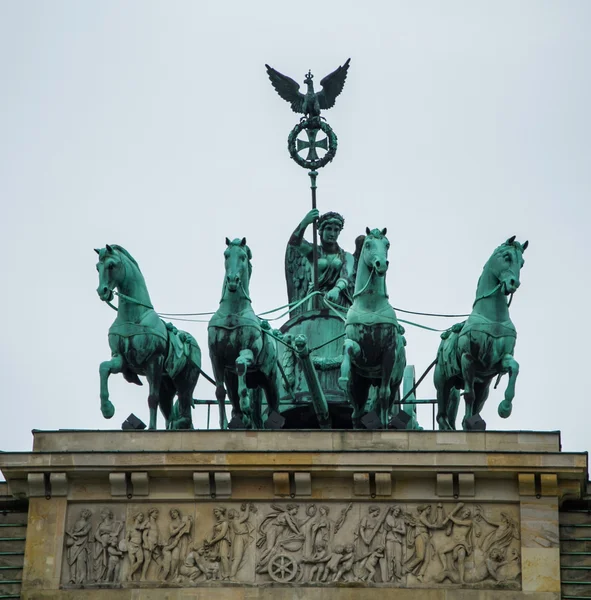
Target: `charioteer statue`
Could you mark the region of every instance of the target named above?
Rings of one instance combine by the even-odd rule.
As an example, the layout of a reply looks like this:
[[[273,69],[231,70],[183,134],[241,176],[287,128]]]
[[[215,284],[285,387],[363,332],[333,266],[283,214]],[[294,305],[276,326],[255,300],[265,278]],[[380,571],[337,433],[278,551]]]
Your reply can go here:
[[[344,217],[336,212],[328,212],[320,216],[318,209],[311,209],[290,236],[285,257],[285,271],[289,302],[293,303],[303,299],[313,291],[313,267],[314,245],[303,238],[306,230],[317,218],[320,242],[317,246],[318,282],[318,291],[325,295],[326,300],[347,308],[352,304],[355,276],[355,263],[353,255],[341,248],[338,243],[338,238],[344,226]],[[311,308],[311,303],[306,303],[291,310],[291,317]]]

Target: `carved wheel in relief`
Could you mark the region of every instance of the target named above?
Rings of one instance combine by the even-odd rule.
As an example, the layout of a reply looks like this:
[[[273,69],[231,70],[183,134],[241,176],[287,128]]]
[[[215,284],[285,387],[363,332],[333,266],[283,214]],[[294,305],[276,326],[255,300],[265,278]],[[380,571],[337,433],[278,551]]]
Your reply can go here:
[[[279,583],[287,583],[291,581],[296,577],[298,570],[298,565],[294,558],[286,554],[281,553],[276,555],[269,561],[268,572],[273,580]]]

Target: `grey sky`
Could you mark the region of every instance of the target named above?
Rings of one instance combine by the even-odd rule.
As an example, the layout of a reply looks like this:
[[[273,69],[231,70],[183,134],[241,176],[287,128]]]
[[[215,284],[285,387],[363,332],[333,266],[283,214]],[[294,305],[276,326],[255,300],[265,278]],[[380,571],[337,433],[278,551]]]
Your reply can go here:
[[[275,1],[180,2],[115,1],[0,2],[0,174],[2,270],[0,369],[2,377],[0,449],[29,450],[31,428],[116,428],[131,411],[147,421],[146,389],[126,384],[119,375],[111,378],[111,397],[118,411],[109,423],[99,412],[98,364],[109,357],[107,330],[115,314],[97,298],[94,248],[115,242],[127,248],[140,263],[157,310],[167,312],[215,311],[222,287],[224,238],[246,236],[253,252],[252,299],[259,312],[286,302],[282,255],[288,236],[310,206],[307,174],[287,157],[286,137],[298,118],[274,92],[263,69],[266,62],[299,81],[310,67],[319,79],[351,56],[347,88],[327,117],[339,137],[338,157],[319,176],[319,209],[342,211],[347,221],[340,241],[348,250],[365,227],[388,227],[391,245],[388,285],[393,305],[413,310],[465,313],[471,306],[479,273],[494,248],[511,235],[530,240],[521,285],[510,311],[518,330],[516,357],[521,366],[512,418],[504,422],[495,413],[507,380],[492,394],[483,413],[490,429],[561,429],[564,450],[589,450],[588,362],[590,281],[591,101],[591,3],[582,1],[318,2],[315,6]],[[407,358],[421,373],[436,355],[439,335],[408,327]],[[188,323],[191,330],[207,356],[206,324]],[[434,397],[431,377],[420,387],[420,397]],[[213,397],[213,388],[203,380],[196,396]],[[421,320],[437,328],[448,321]],[[422,424],[430,425],[430,415],[421,413]]]

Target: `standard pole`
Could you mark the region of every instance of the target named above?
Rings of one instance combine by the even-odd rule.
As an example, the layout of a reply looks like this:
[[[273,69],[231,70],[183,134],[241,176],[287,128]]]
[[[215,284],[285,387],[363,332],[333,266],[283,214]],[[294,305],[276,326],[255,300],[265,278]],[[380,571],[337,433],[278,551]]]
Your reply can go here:
[[[318,237],[317,222],[316,219],[313,223],[313,288],[315,292],[318,291],[319,284],[318,283],[319,278],[318,275]],[[312,206],[313,210],[317,208],[316,199],[316,180],[318,172],[312,169],[309,173],[311,184]],[[318,305],[317,296],[314,296],[312,306],[317,307]]]

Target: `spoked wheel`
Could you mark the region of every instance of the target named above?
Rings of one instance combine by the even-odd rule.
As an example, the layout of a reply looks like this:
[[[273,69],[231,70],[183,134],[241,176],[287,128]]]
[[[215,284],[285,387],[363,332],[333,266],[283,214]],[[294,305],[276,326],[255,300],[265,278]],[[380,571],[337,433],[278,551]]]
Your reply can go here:
[[[298,565],[294,558],[286,554],[281,553],[276,555],[269,561],[268,572],[273,580],[279,583],[287,583],[292,581],[296,577],[298,570]]]

